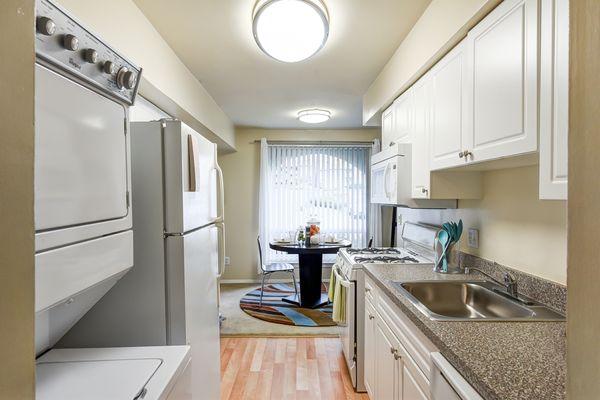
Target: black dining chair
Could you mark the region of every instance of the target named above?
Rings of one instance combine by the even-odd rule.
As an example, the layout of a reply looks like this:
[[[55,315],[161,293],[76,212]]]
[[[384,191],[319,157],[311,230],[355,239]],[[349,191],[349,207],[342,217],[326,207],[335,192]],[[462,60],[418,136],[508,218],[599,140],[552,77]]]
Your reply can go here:
[[[264,264],[263,262],[261,241],[259,235],[257,239],[259,263],[262,273],[261,286],[261,290],[259,306],[262,306],[263,295],[264,291],[264,286],[265,278],[276,272],[286,272],[291,273],[293,281],[294,288],[296,296],[298,296],[298,293],[295,275],[294,272],[294,265],[287,263],[278,263]]]

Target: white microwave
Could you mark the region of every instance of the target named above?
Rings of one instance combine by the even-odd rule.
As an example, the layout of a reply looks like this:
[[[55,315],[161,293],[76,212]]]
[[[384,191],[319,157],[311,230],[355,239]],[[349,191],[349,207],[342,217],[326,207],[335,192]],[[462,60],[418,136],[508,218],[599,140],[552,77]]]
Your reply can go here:
[[[417,199],[413,197],[411,143],[399,143],[393,145],[378,153],[372,156],[371,163],[371,203],[375,204],[394,205],[415,208],[456,208],[457,204],[456,200],[445,200]]]

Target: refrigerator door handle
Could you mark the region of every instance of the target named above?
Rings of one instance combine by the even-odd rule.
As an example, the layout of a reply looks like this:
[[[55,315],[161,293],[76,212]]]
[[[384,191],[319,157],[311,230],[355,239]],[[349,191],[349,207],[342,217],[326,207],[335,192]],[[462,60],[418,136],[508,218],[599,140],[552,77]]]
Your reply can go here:
[[[215,218],[215,223],[224,223],[224,183],[223,174],[222,170],[217,161],[217,148],[215,144],[215,170],[217,171],[218,185],[219,192],[218,193],[218,209],[217,211],[218,215],[216,219]]]
[[[221,278],[224,272],[225,268],[225,226],[223,222],[218,222],[214,224],[216,226],[219,232],[218,255],[218,270],[217,279]]]

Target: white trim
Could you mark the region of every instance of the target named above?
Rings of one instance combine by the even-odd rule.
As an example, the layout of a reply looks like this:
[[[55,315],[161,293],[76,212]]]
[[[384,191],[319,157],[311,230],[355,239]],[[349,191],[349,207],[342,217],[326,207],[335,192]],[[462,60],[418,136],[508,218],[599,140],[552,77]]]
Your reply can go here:
[[[255,283],[259,284],[261,283],[260,279],[221,279],[220,282],[222,284],[234,284]],[[271,279],[267,282],[272,283],[287,283],[291,282],[291,279]],[[322,282],[329,282],[329,281],[328,277],[327,279],[323,279]]]

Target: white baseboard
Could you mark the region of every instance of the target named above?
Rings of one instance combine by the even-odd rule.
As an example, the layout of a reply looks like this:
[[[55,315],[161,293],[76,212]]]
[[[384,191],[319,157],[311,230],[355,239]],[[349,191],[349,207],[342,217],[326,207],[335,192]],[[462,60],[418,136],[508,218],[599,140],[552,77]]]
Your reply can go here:
[[[220,282],[222,284],[245,284],[256,283],[260,284],[262,280],[258,279],[221,279]],[[268,282],[271,283],[289,283],[293,280],[289,279],[269,279]],[[323,279],[323,282],[329,282],[329,281],[328,277],[327,279]]]

